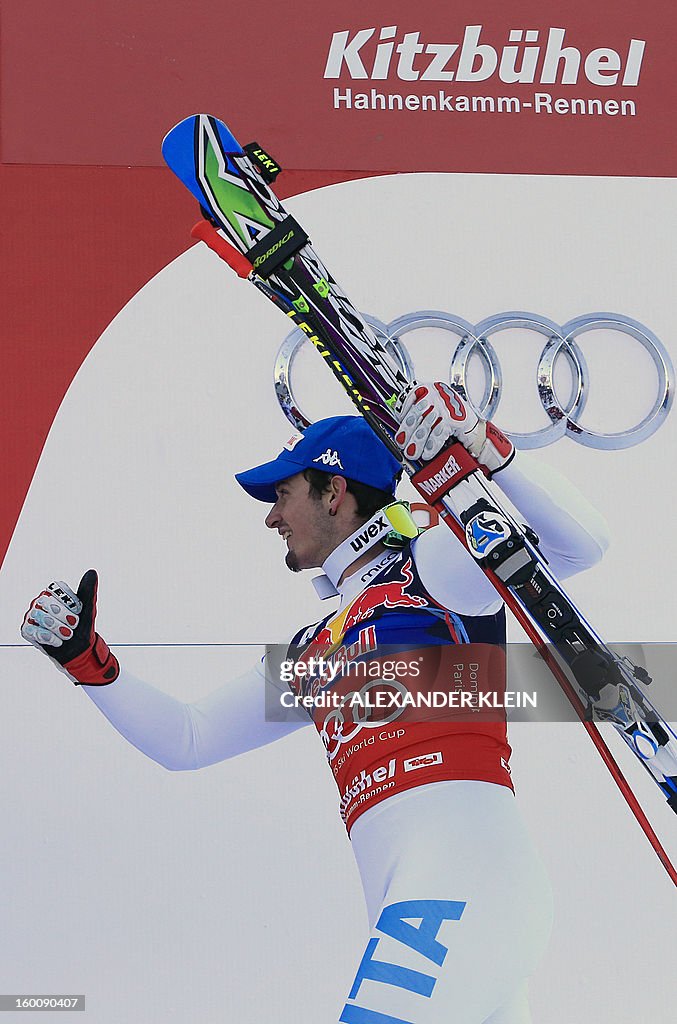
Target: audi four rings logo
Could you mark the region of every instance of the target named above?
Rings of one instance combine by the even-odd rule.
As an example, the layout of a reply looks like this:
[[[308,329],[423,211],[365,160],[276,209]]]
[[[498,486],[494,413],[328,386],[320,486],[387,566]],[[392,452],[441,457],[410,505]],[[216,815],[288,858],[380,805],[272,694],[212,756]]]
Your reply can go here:
[[[363,314],[365,320],[385,344],[393,359],[410,382],[415,379],[412,361],[402,338],[410,332],[424,328],[437,328],[450,333],[455,339],[448,380],[482,417],[490,419],[495,415],[503,389],[501,366],[490,338],[500,331],[518,328],[540,333],[546,340],[538,361],[535,378],[537,394],[549,420],[547,426],[524,433],[504,431],[519,449],[546,447],[565,435],[588,448],[612,450],[629,448],[647,439],[661,426],[672,406],[674,371],[670,356],[658,338],[644,325],[623,315],[610,313],[593,313],[577,317],[560,326],[540,315],[516,311],[493,315],[474,325],[453,314],[435,311],[419,311],[406,314],[386,324],[371,316]],[[635,340],[651,357],[656,373],[656,394],[651,409],[641,420],[621,431],[605,433],[586,428],[580,421],[588,398],[590,382],[587,364],[577,340],[585,333],[604,329],[619,332]],[[297,429],[303,430],[312,422],[301,410],[293,392],[291,376],[294,359],[307,336],[297,328],[285,338],[278,352],[275,365],[275,391],[284,414]],[[478,402],[469,396],[467,384],[470,357],[478,357],[483,372],[484,390]],[[556,392],[554,380],[556,364],[561,357],[567,361],[572,381],[570,395],[564,403]]]

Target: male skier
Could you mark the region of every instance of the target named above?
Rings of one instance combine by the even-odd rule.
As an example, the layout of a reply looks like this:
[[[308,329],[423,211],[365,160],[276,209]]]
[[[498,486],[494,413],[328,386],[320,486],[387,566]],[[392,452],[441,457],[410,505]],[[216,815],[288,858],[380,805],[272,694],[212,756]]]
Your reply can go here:
[[[95,630],[97,577],[90,569],[75,594],[64,584],[53,584],[31,603],[21,635],[50,656],[87,693],[120,733],[150,757],[172,770],[196,769],[273,741],[312,720],[320,734],[340,792],[340,805],[360,871],[372,932],[338,1021],[350,1024],[523,1024],[530,1020],[525,985],[542,952],[549,932],[550,898],[547,880],[519,817],[511,785],[505,723],[393,717],[381,722],[343,706],[314,706],[305,720],[265,721],[261,666],[192,705],[179,702],[128,674]],[[505,610],[492,585],[443,524],[412,540],[387,548],[392,528],[382,510],[393,501],[401,467],[360,417],[336,417],[318,422],[287,444],[275,459],[235,477],[249,495],[272,506],[264,522],[286,542],[286,563],[292,571],[322,566],[324,575],[314,581],[321,597],[338,597],[338,606],[321,621],[296,633],[290,649],[298,657],[331,655],[339,666],[383,647],[450,654],[462,662],[464,644],[499,645],[505,642]],[[461,441],[491,475],[499,473],[501,488],[539,534],[541,549],[560,580],[593,565],[607,546],[604,522],[570,486],[529,463],[494,426],[478,417],[448,385],[437,383],[411,388],[402,405],[397,440],[411,459],[432,459],[452,437]],[[340,688],[342,672],[328,680],[325,666],[294,682],[293,692],[302,696]]]

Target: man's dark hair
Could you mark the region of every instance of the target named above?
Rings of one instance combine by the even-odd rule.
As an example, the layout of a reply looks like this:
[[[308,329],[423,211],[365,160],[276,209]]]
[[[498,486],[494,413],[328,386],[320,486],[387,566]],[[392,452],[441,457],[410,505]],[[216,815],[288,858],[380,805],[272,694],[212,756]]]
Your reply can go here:
[[[378,511],[386,505],[396,500],[392,493],[346,478],[347,491],[353,495],[357,504],[356,514],[365,520],[370,518]],[[303,475],[310,485],[309,492],[310,496],[317,500],[329,489],[331,477],[335,474],[312,468],[307,468]]]

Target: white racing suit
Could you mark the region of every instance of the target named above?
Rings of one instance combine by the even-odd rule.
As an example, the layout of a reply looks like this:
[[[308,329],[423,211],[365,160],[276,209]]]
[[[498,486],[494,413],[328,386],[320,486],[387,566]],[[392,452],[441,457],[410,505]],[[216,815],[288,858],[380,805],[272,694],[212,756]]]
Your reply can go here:
[[[504,721],[470,728],[438,721],[407,724],[385,730],[367,729],[329,713],[313,714],[341,794],[341,805],[362,880],[372,930],[338,1020],[344,1024],[524,1024],[530,1020],[525,985],[546,945],[551,919],[550,893],[545,873],[521,821],[512,789]],[[415,647],[424,640],[460,651],[470,639],[499,645],[505,640],[502,601],[476,564],[443,524],[427,531],[401,553],[380,554],[341,584],[339,608],[315,626],[300,631],[295,639],[303,648],[319,637],[327,644],[353,643],[371,624],[387,642],[407,640]],[[194,770],[271,742],[310,722],[312,717],[272,722],[264,716],[264,671],[259,666],[191,705],[173,699],[124,671],[112,686],[82,687],[118,731],[140,750],[170,770]],[[518,458],[499,475],[501,487],[541,537],[541,550],[561,580],[594,564],[606,548],[606,524],[575,490],[548,471]]]

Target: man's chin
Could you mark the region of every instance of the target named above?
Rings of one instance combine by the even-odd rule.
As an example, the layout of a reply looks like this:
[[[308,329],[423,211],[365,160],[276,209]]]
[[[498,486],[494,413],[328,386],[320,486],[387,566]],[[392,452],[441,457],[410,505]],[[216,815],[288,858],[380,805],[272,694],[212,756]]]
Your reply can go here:
[[[296,573],[301,571],[301,567],[299,563],[298,559],[296,555],[293,551],[289,550],[285,557],[285,564],[291,571]]]
[[[285,564],[292,572],[297,573],[305,569],[317,568],[322,564],[316,560],[305,564],[301,563],[296,553],[292,550],[288,550],[285,556]]]

